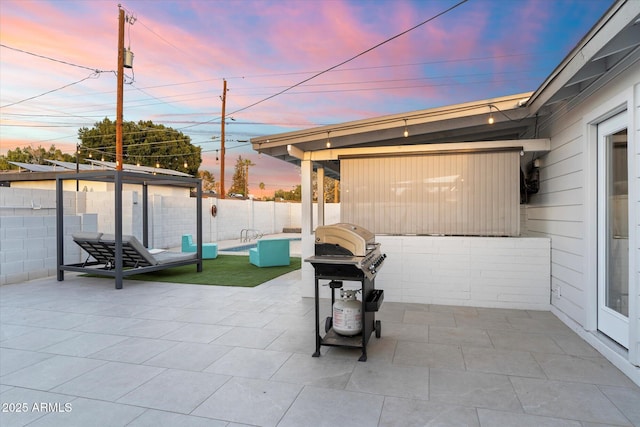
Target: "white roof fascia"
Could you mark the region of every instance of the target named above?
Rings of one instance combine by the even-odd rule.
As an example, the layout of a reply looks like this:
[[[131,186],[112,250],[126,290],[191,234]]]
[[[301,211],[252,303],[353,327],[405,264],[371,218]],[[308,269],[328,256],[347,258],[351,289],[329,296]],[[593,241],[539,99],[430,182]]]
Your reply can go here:
[[[252,147],[257,150],[315,141],[326,139],[328,136],[333,138],[404,127],[405,123],[409,126],[442,121],[483,114],[491,113],[489,106],[493,106],[502,111],[507,113],[511,110],[521,109],[532,94],[532,91],[519,94],[434,108],[378,117],[297,131],[289,132],[254,138],[251,139]],[[496,108],[492,109],[493,113],[497,114]]]
[[[546,152],[550,151],[550,139],[546,138],[541,138],[537,139],[502,140],[492,141],[481,141],[458,143],[427,144],[415,145],[386,146],[331,149],[302,152],[303,157],[296,157],[304,160],[319,161],[337,160],[341,156],[389,155],[403,155],[439,152],[448,151],[452,152],[459,151],[473,152],[474,151],[486,151],[500,149],[519,149],[525,152]]]
[[[528,103],[531,113],[537,113],[545,104],[551,98],[568,83],[586,66],[593,60],[598,52],[623,28],[630,24],[640,12],[640,0],[621,0],[613,5],[567,56],[533,94]]]

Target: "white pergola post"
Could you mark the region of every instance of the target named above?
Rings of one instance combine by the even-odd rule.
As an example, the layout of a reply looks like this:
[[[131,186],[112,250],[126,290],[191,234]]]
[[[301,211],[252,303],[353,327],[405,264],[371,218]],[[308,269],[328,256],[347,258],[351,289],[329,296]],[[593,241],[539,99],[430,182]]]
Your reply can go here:
[[[313,168],[311,160],[307,159],[301,161],[301,174],[302,204],[301,208],[302,212],[301,225],[301,229],[302,233],[301,238],[302,265],[301,272],[302,278],[301,289],[303,297],[314,297],[315,285],[315,271],[310,263],[304,262],[304,259],[314,255],[313,205],[312,172]]]

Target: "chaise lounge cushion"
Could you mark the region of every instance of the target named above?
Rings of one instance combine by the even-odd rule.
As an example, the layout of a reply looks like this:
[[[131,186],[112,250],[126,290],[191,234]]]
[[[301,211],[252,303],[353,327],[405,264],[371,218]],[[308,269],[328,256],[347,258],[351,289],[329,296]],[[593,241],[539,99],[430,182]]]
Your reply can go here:
[[[122,235],[122,252],[123,266],[128,267],[141,267],[161,265],[186,260],[195,259],[197,255],[194,253],[182,253],[166,251],[155,254],[151,254],[134,235]],[[113,263],[115,259],[115,235],[111,234],[93,233],[82,232],[73,234],[74,241],[79,245],[100,263],[109,264]]]

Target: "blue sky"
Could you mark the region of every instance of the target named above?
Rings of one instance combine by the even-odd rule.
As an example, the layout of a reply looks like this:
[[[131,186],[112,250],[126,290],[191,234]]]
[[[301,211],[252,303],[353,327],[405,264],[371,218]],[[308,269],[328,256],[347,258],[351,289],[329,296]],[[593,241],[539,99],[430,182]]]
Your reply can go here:
[[[203,168],[218,176],[219,164],[215,159],[219,147],[222,81],[228,82],[227,106],[226,165],[228,183],[238,154],[253,161],[250,185],[254,194],[262,181],[269,191],[298,184],[299,176],[294,167],[251,151],[248,138],[324,125],[502,96],[535,90],[614,2],[609,0],[468,0],[440,16],[435,16],[458,4],[460,0],[318,0],[193,0],[189,1],[133,0],[121,4],[136,21],[126,26],[125,43],[135,53],[133,70],[127,72],[124,100],[124,120],[148,120],[181,130],[203,149]],[[52,144],[66,152],[74,152],[79,127],[90,126],[106,117],[115,120],[117,41],[117,1],[5,0],[0,5],[0,129],[0,153],[28,145],[48,147]],[[427,20],[423,25],[339,67],[271,99],[259,102]]]

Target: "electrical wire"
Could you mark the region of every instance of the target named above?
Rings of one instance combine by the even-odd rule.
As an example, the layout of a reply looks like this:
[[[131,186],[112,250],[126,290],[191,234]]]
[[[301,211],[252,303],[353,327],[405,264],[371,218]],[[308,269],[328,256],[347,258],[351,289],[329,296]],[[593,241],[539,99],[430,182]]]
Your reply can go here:
[[[7,44],[0,43],[0,47],[6,48],[12,50],[26,54],[56,62],[71,66],[86,69],[97,73],[106,72],[102,70],[72,63],[65,61],[56,59],[17,48],[6,45]]]
[[[469,0],[461,0],[460,2],[406,30],[391,37],[367,49],[335,65],[317,73],[309,77],[278,92],[246,106],[227,114],[228,115],[236,114],[258,105],[272,99],[324,74],[333,70],[358,58],[416,29],[438,18],[455,9],[468,1]],[[202,124],[210,123],[213,119],[203,123]],[[185,129],[192,126],[182,127],[181,130]]]
[[[358,71],[378,69],[406,67],[432,65],[453,63],[482,61],[529,56],[548,54],[546,53],[521,53],[481,57],[463,58],[433,61],[398,64],[394,64],[362,67],[344,68],[337,70],[331,70],[331,72],[339,72]],[[320,72],[317,70],[301,71],[283,73],[276,73],[260,74],[230,77],[226,78],[227,80],[240,79],[255,79],[301,75],[306,75]],[[142,89],[153,89],[212,82],[213,81],[221,81],[222,77],[175,83],[170,83],[145,87]],[[271,87],[264,87],[261,89],[267,89]],[[234,90],[238,90],[236,87]]]
[[[38,95],[33,96],[22,100],[0,106],[0,108],[4,108],[22,103],[28,101],[38,98],[57,91],[61,90],[80,83],[91,78],[98,78],[102,71],[94,71],[88,76],[82,79],[55,89],[50,90]]]
[[[283,90],[254,103],[229,113],[231,115],[243,111],[267,101],[305,83],[356,59],[390,42],[422,26],[455,9],[468,1],[469,0],[461,0],[461,1],[447,9],[416,25],[381,42],[363,51],[344,61],[317,73],[308,78],[301,81]]]

